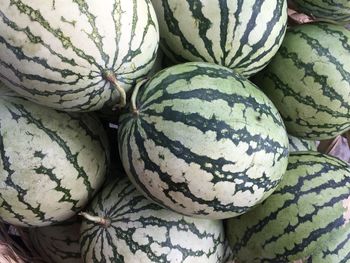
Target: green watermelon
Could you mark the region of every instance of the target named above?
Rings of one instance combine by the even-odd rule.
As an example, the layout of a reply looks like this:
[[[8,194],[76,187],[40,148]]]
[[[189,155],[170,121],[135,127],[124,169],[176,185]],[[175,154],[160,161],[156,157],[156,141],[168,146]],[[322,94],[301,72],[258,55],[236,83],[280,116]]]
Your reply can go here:
[[[99,109],[105,106],[114,106],[119,102],[122,106],[125,102],[125,93],[140,79],[144,78],[151,69],[156,57],[159,37],[158,23],[150,0],[114,0],[94,1],[72,0],[49,1],[31,0],[0,0],[0,79],[14,90],[32,101],[51,107],[67,111],[91,111]]]
[[[256,1],[200,0],[152,0],[159,22],[162,49],[166,55],[178,62],[193,61],[205,61],[225,66],[231,68],[245,76],[251,76],[266,66],[278,49],[283,39],[287,25],[287,0]]]
[[[287,167],[288,149],[288,139],[283,122],[277,110],[269,99],[255,86],[245,78],[225,67],[203,62],[191,62],[167,68],[158,73],[144,85],[135,89],[132,100],[132,109],[120,115],[118,142],[121,159],[127,175],[141,192],[159,205],[186,215],[214,219],[228,218],[246,212],[249,208],[262,201],[274,191]]]
[[[81,214],[87,218],[82,221],[80,242],[83,262],[99,262],[110,263],[114,262],[137,263],[179,263],[222,263],[224,255],[224,234],[222,220],[209,220],[187,217],[165,209],[149,201],[140,193],[136,189],[127,178],[122,179],[118,178],[111,182],[97,195],[89,206],[87,212]]]
[[[281,47],[267,68],[256,76],[254,82],[264,91],[277,107],[283,118],[289,134],[297,137],[314,140],[322,140],[332,138],[350,129],[350,31],[341,26],[323,23],[298,25],[289,29]]]
[[[82,114],[67,113],[43,107],[26,100],[0,84],[0,219],[8,223],[19,226],[44,226],[64,221],[80,211],[86,204],[103,182],[109,159],[109,153],[107,137],[105,131],[95,115],[86,113]]]
[[[292,0],[298,10],[306,13],[319,20],[333,21],[342,22],[350,22],[350,0],[326,0],[328,1],[322,0]]]
[[[307,140],[289,135],[288,134],[289,144],[289,152],[304,151],[317,151],[316,141]]]
[[[82,263],[79,241],[81,221],[76,217],[74,217],[60,224],[50,226],[29,228],[29,238],[35,250],[45,262],[52,263]]]
[[[350,261],[350,168],[348,164],[336,158],[315,152],[298,152],[290,154],[288,167],[287,171],[275,192],[259,206],[247,213],[239,217],[228,219],[226,223],[226,231],[231,247],[236,258],[239,263],[269,263],[276,262],[280,263],[297,262],[337,263]]]

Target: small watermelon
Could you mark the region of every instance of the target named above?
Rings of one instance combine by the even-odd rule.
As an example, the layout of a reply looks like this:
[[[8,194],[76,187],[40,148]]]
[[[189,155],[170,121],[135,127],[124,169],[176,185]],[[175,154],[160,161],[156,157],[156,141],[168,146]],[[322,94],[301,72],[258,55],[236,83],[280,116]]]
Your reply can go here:
[[[143,194],[160,205],[167,208],[186,215],[214,219],[228,218],[245,212],[253,206],[263,200],[273,192],[286,169],[288,160],[288,139],[283,122],[275,106],[259,89],[246,79],[229,69],[221,66],[202,62],[191,62],[170,67],[158,73],[148,82],[133,93],[132,110],[121,115],[118,135],[120,156],[126,172],[132,181]]]
[[[109,153],[107,137],[103,127],[95,115],[86,113],[82,114],[67,113],[43,107],[26,100],[0,84],[0,219],[8,223],[19,226],[44,226],[63,221],[77,213],[84,207],[104,181],[105,175],[109,160]]]
[[[334,157],[314,152],[298,152],[290,154],[288,167],[287,171],[275,192],[259,206],[243,215],[226,221],[226,231],[231,247],[236,258],[239,263],[267,263],[274,262],[278,263],[299,262],[336,263],[350,262],[350,168],[348,164]]]
[[[122,179],[118,178],[109,184],[97,195],[89,206],[87,211],[81,214],[87,218],[82,221],[80,241],[82,257],[85,263],[95,262],[114,263],[114,262],[139,263],[222,263],[225,251],[223,225],[221,220],[209,220],[187,217],[165,209],[149,201],[140,193],[136,189],[127,178]]]

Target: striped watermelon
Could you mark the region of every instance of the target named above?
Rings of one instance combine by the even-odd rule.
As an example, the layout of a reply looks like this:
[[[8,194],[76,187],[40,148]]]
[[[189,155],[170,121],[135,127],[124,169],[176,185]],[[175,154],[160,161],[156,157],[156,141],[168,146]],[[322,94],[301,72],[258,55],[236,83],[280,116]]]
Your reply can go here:
[[[228,218],[245,212],[254,205],[260,202],[272,193],[286,169],[288,153],[288,140],[284,125],[274,105],[259,89],[244,78],[225,67],[202,62],[189,62],[168,68],[158,73],[139,90],[135,89],[132,100],[132,111],[121,115],[118,135],[120,156],[126,172],[132,181],[144,195],[162,206],[186,215],[214,219]]]
[[[318,19],[322,20],[342,22],[350,22],[350,0],[326,0],[328,1],[322,0],[293,0],[293,2],[297,8],[301,11],[306,13]]]
[[[37,227],[29,229],[29,236],[31,243],[36,251],[41,257],[45,262],[52,263],[82,263],[79,241],[80,233],[80,229],[81,223],[76,216],[60,224],[44,227]]]
[[[210,0],[152,0],[158,17],[161,39],[161,47],[168,56],[179,62],[192,61],[204,61],[219,64],[234,69],[245,76],[250,76],[265,67],[278,49],[283,39],[285,33],[287,20],[287,0],[256,1],[258,0],[244,1]]]
[[[306,24],[294,27],[288,30],[282,46],[267,68],[256,77],[255,82],[269,97],[279,110],[285,122],[288,132],[293,136],[315,140],[332,138],[350,129],[350,31],[341,26],[322,23]]]
[[[90,220],[83,220],[81,230],[81,251],[84,262],[102,262],[151,263],[155,262],[160,263],[219,263],[223,262],[224,250],[224,234],[222,221],[198,219],[185,216],[164,209],[148,200],[134,188],[128,178],[114,180],[97,195],[89,206],[88,213],[82,214]]]
[[[90,111],[124,102],[125,94],[136,81],[144,77],[150,70],[155,60],[159,37],[158,26],[153,7],[149,0],[104,0],[103,2],[88,0],[60,0],[58,4],[54,1],[30,0],[0,0],[0,79],[17,92],[35,102],[51,107],[68,111]]]
[[[238,262],[243,263],[249,263],[276,262],[280,263],[294,262],[337,263],[350,261],[350,168],[348,164],[336,158],[315,152],[299,152],[290,154],[288,169],[276,191],[264,202],[253,210],[241,216],[227,220],[226,225],[226,233]]]
[[[289,135],[288,134],[289,144],[289,152],[302,151],[317,151],[316,141],[307,140]]]
[[[84,206],[103,182],[109,157],[106,134],[102,126],[94,115],[85,113],[80,115],[62,112],[46,108],[21,98],[1,85],[0,90],[0,219],[8,223],[19,226],[44,226],[63,221],[71,217]]]

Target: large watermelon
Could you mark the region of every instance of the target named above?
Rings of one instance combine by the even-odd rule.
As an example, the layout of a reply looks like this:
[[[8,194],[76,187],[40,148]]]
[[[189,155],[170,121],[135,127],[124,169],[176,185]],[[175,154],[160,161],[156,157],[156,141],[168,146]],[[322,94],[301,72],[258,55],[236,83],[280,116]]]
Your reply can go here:
[[[299,152],[290,154],[288,169],[276,191],[263,203],[251,211],[239,217],[229,219],[226,223],[226,233],[238,263],[277,263],[300,262],[331,263],[350,262],[350,168],[348,164],[336,158],[315,152]]]
[[[166,54],[178,62],[191,61],[206,61],[229,67],[246,76],[250,76],[265,67],[278,49],[283,39],[285,33],[287,20],[287,0],[275,0],[263,1],[251,0],[239,1],[217,0],[152,0],[159,22],[162,48]]]
[[[320,20],[334,21],[341,22],[350,22],[350,0],[326,0],[328,1],[322,0],[293,0],[293,2],[299,10],[308,14]]]
[[[43,107],[21,98],[1,85],[0,90],[0,219],[14,225],[29,226],[43,226],[63,221],[71,217],[84,206],[103,182],[109,157],[107,139],[104,129],[95,116],[87,113],[79,115],[71,113],[66,113]]]
[[[66,221],[57,225],[48,226],[44,227],[35,227],[29,229],[29,236],[31,243],[36,251],[45,262],[50,263],[82,263],[79,241],[81,221],[76,216]]]
[[[272,193],[286,169],[288,153],[288,140],[284,125],[277,110],[268,98],[253,84],[228,68],[203,62],[191,62],[167,68],[157,74],[139,90],[135,89],[133,96],[133,109],[121,115],[119,131],[119,149],[124,168],[134,184],[150,199],[165,207],[187,215],[215,219],[231,217],[245,212],[254,205],[260,202]]]
[[[335,137],[350,128],[350,31],[341,26],[323,23],[316,23],[297,26],[289,29],[281,47],[267,68],[257,75],[254,81],[269,97],[274,103],[280,112],[285,122],[288,132],[293,136],[315,140],[321,140]]]
[[[87,212],[82,214],[88,219],[83,220],[80,239],[83,262],[126,263],[203,263],[222,263],[224,255],[224,235],[222,221],[191,218],[165,209],[149,201],[140,193],[136,189],[127,178],[119,179],[114,180],[97,195],[89,206]]]
[[[17,92],[38,103],[51,107],[69,111],[92,111],[107,105],[116,105],[118,101],[122,104],[124,98],[120,97],[139,79],[142,78],[149,72],[155,59],[159,36],[157,19],[150,0],[105,0],[101,1],[83,0],[64,0],[56,1],[28,0],[0,0],[0,79]]]

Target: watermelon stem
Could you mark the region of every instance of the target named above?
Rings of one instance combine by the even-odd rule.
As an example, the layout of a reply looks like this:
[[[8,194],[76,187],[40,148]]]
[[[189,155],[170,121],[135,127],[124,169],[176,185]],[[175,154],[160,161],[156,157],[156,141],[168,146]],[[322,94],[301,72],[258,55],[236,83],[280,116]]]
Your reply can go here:
[[[138,110],[136,101],[138,92],[140,88],[148,79],[146,78],[137,83],[133,91],[131,98],[131,110],[134,115],[137,116],[139,115],[139,108]]]
[[[115,106],[122,109],[126,104],[126,93],[124,89],[119,85],[116,77],[113,71],[109,70],[105,70],[107,71],[103,72],[103,78],[111,83],[116,89],[119,93],[120,97],[119,99],[119,103]]]
[[[80,212],[79,215],[82,216],[89,221],[99,224],[105,227],[109,227],[111,223],[110,220],[99,216],[94,216],[89,214],[85,212]]]

